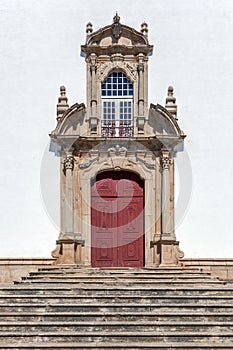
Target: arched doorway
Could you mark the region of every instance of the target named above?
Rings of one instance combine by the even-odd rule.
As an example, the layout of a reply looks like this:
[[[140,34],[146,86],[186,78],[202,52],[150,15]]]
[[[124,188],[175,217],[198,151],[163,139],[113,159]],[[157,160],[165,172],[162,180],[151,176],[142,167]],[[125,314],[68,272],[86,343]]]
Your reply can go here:
[[[144,183],[137,174],[124,171],[109,171],[98,174],[96,178],[92,183],[91,200],[91,258],[93,267],[140,267],[144,266]]]

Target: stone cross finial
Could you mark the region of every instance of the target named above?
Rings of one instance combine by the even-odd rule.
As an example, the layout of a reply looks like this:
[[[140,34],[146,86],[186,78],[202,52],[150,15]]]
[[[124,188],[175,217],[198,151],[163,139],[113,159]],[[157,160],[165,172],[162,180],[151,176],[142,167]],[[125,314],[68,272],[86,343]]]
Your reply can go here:
[[[57,118],[56,118],[58,122],[59,122],[65,112],[69,107],[68,103],[68,99],[66,95],[66,90],[65,86],[60,86],[60,95],[58,99],[57,110]]]
[[[176,99],[173,95],[174,89],[172,86],[169,86],[167,95],[166,102],[165,106],[169,113],[177,120],[178,120],[177,115],[177,110]]]
[[[148,35],[148,27],[147,23],[143,22],[141,25],[141,33],[145,36],[147,37]]]

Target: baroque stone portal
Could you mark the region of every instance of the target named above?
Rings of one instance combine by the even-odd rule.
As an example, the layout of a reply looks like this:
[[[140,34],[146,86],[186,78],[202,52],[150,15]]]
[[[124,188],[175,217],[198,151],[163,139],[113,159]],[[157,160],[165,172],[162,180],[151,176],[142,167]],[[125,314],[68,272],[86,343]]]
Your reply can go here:
[[[51,255],[57,258],[57,264],[78,264],[82,266],[146,266],[161,265],[166,266],[177,265],[179,258],[183,256],[176,239],[174,225],[174,165],[176,153],[183,150],[183,141],[185,137],[178,124],[176,100],[173,94],[173,87],[169,86],[165,106],[151,104],[148,109],[148,61],[153,51],[153,46],[148,43],[148,24],[142,23],[140,32],[121,23],[117,14],[112,23],[94,32],[91,22],[86,25],[86,43],[80,47],[86,62],[87,92],[86,105],[77,103],[69,107],[65,87],[61,85],[57,108],[57,127],[50,133],[51,141],[59,149],[61,186],[61,226],[56,248]]]

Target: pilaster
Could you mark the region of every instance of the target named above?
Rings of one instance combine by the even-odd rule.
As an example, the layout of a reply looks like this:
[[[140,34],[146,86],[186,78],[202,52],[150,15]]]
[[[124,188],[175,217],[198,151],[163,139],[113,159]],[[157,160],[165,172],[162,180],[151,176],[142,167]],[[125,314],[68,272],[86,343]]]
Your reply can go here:
[[[174,241],[175,237],[174,235],[171,231],[171,227],[170,206],[170,197],[171,193],[170,182],[170,171],[172,161],[171,160],[170,156],[169,151],[162,151],[161,153],[161,157],[162,179],[162,202],[161,200],[162,208],[161,212],[162,214],[162,236],[161,234],[162,239],[167,239],[171,240],[172,238]]]
[[[74,162],[74,158],[72,154],[68,153],[67,152],[66,158],[65,156],[64,162],[65,184],[65,237],[71,239],[75,238],[74,237],[73,222],[73,176]]]

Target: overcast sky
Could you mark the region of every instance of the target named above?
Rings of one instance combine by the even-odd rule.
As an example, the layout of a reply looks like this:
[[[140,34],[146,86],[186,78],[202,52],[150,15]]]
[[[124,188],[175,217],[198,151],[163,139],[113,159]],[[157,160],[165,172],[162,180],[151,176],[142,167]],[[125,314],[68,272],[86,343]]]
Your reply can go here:
[[[122,23],[139,30],[142,22],[148,22],[150,43],[154,45],[154,53],[149,62],[149,80],[150,102],[164,105],[168,85],[173,85],[178,106],[179,124],[187,136],[185,142],[186,151],[177,157],[177,224],[176,233],[186,257],[233,257],[233,188],[233,135],[233,0],[162,0],[152,1],[126,0],[122,1],[40,0],[0,0],[0,88],[1,104],[0,191],[1,195],[0,210],[1,215],[0,234],[0,257],[49,257],[58,237],[59,227],[58,167],[59,159],[48,152],[49,134],[56,126],[56,106],[60,85],[66,85],[69,104],[85,102],[85,61],[80,56],[80,45],[85,43],[85,28],[88,21],[92,22],[95,30],[112,23],[113,16],[117,10]]]

